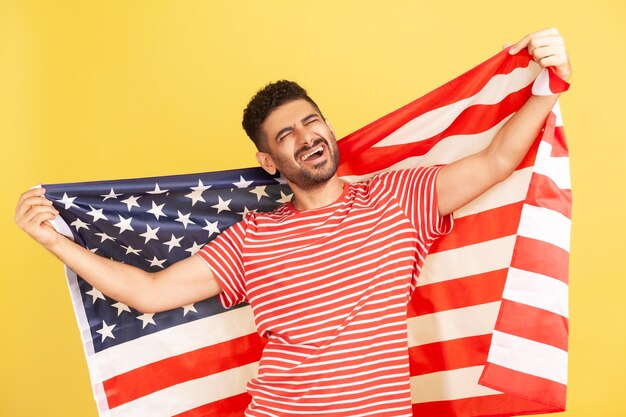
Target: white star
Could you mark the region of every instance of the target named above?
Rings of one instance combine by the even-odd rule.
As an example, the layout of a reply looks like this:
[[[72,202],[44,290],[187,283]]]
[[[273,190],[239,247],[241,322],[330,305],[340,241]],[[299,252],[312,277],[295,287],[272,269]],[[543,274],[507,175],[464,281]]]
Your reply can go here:
[[[99,299],[105,300],[105,298],[103,294],[98,290],[94,287],[91,288],[93,289],[85,293],[91,296],[92,296],[92,304],[95,304],[96,300]]]
[[[231,211],[229,207],[228,206],[231,201],[231,199],[224,201],[219,195],[218,197],[219,201],[218,204],[212,206],[212,207],[217,209],[218,210],[218,214],[222,211],[229,210],[227,211]]]
[[[238,188],[247,188],[254,182],[252,181],[246,181],[240,174],[240,181],[236,182],[233,182],[233,186],[234,185]]]
[[[181,247],[180,242],[183,238],[182,236],[178,238],[173,234],[172,235],[170,241],[162,243],[167,246],[168,246],[168,254],[172,249],[174,247]]]
[[[185,215],[183,215],[179,210],[178,213],[178,218],[174,220],[183,224],[184,228],[185,229],[186,229],[188,224],[197,224],[189,219],[191,212]]]
[[[66,194],[68,193],[64,193],[63,197],[61,200],[57,200],[61,203],[65,204],[65,209],[68,209],[72,207],[72,206],[77,207],[79,207],[77,205],[72,202],[78,197],[70,197]]]
[[[192,206],[194,206],[196,202],[200,201],[205,202],[206,202],[202,196],[202,193],[211,187],[209,184],[209,186],[205,186],[200,179],[199,181],[198,179],[198,186],[196,187],[190,187],[190,189],[194,191],[184,196],[191,199],[192,201]]]
[[[130,308],[125,304],[120,302],[115,302],[117,303],[112,304],[112,308],[113,307],[117,309],[117,316],[120,316],[122,312],[126,311],[127,312],[131,312]]]
[[[185,249],[185,251],[190,252],[191,255],[193,255],[197,253],[203,246],[198,244],[194,241],[193,246],[192,246],[189,248]]]
[[[153,319],[153,317],[155,313],[146,313],[136,317],[137,319],[142,321],[142,329],[146,327],[149,324],[157,325]]]
[[[138,236],[145,237],[145,242],[143,243],[146,243],[152,239],[159,240],[156,234],[160,228],[161,227],[155,227],[157,228],[153,229],[148,225],[146,225],[147,229],[148,230],[144,233],[143,233]]]
[[[126,199],[120,201],[127,205],[128,211],[130,211],[132,207],[140,207],[137,201],[142,196],[131,196]]]
[[[112,333],[112,332],[116,325],[115,324],[111,325],[112,326],[107,325],[105,321],[103,321],[103,326],[101,330],[97,330],[96,332],[102,335],[102,337],[101,342],[102,342],[108,337],[115,339],[115,337]]]
[[[146,260],[149,262],[151,267],[156,266],[161,268],[165,268],[164,267],[162,264],[166,261],[166,259],[162,259],[162,260],[156,258],[156,256],[154,256],[152,260]]]
[[[137,249],[131,248],[133,247],[129,245],[128,247],[124,246],[122,246],[125,250],[126,248],[126,253],[124,254],[129,255],[127,254],[132,253],[136,255],[140,255],[138,254],[143,250]]]
[[[118,199],[116,198],[124,193],[115,193],[113,189],[111,187],[110,193],[106,195],[101,195],[99,196],[104,197],[103,201],[105,201],[111,198]]]
[[[81,219],[77,218],[75,221],[70,224],[70,225],[75,227],[78,232],[81,228],[84,228],[89,231],[88,224],[82,221]]]
[[[103,214],[103,209],[94,209],[90,204],[91,211],[89,212],[87,212],[87,214],[93,217],[93,222],[95,223],[98,219],[108,220]]]
[[[100,236],[101,240],[100,244],[107,240],[115,241],[115,238],[114,238],[103,232],[99,233],[95,233],[95,235]]]
[[[170,190],[161,190],[157,182],[155,185],[155,189],[152,191],[147,191],[148,194],[161,194],[166,193]]]
[[[253,189],[249,191],[257,196],[257,201],[261,201],[259,200],[264,196],[268,197],[269,199],[269,195],[266,192],[266,186],[258,186]]]
[[[164,208],[165,203],[158,206],[156,204],[153,200],[152,203],[152,207],[149,211],[148,209],[147,212],[153,214],[158,221],[160,216],[163,216],[167,217],[162,211],[163,206]]]
[[[183,314],[183,316],[187,316],[185,315],[190,311],[194,311],[192,312],[197,313],[197,311],[195,308],[193,302],[192,304],[186,305],[182,307],[184,309]]]
[[[236,213],[240,215],[243,217],[245,217],[249,212],[254,211],[256,210],[250,210],[245,206],[244,205],[244,210],[245,211]]]
[[[213,233],[219,234],[220,232],[217,225],[218,225],[218,221],[212,222],[207,221],[205,218],[206,226],[201,229],[208,231],[209,235],[209,237],[211,237]]]
[[[87,249],[93,253],[97,253],[95,252],[99,249],[97,248],[96,248],[90,249],[90,248],[86,246]]]
[[[113,226],[120,228],[120,234],[127,230],[134,231],[133,227],[131,225],[132,217],[130,217],[126,219],[122,217],[122,216],[118,214],[120,221]]]
[[[281,194],[281,198],[276,201],[279,203],[287,203],[291,201],[292,197],[293,194],[284,194],[281,189],[280,194]]]

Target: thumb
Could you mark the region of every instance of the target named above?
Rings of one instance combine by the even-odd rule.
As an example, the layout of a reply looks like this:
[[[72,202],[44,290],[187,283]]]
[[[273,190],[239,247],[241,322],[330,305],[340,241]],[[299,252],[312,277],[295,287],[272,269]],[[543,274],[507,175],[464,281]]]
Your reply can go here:
[[[508,43],[504,43],[502,47],[502,50],[504,50],[510,47],[513,44]]]
[[[528,35],[522,39],[512,46],[510,47],[509,52],[512,56],[513,55],[517,53],[528,46],[529,43],[532,35]]]

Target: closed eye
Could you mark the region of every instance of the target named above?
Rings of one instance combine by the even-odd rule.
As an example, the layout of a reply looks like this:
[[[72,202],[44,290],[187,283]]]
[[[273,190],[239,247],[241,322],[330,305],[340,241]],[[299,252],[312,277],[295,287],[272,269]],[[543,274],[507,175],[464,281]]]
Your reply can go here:
[[[279,143],[281,141],[292,133],[292,131],[287,131],[289,132],[285,132],[285,134],[281,135],[278,139]]]
[[[307,120],[305,124],[308,125],[309,125],[315,122],[318,122],[319,120],[318,118],[314,118],[314,119]]]

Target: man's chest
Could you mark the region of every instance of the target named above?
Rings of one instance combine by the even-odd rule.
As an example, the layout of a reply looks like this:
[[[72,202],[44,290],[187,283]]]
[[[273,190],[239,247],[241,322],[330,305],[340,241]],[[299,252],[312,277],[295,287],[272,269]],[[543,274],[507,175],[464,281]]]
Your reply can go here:
[[[261,331],[266,327],[292,335],[312,332],[311,335],[325,334],[348,320],[367,306],[376,306],[384,300],[395,299],[401,305],[407,296],[408,286],[415,266],[417,234],[410,222],[395,205],[379,206],[355,208],[348,213],[337,213],[322,219],[314,219],[304,228],[300,223],[276,236],[271,236],[271,231],[259,227],[258,240],[250,239],[256,246],[246,253],[246,290],[257,319],[257,325]]]

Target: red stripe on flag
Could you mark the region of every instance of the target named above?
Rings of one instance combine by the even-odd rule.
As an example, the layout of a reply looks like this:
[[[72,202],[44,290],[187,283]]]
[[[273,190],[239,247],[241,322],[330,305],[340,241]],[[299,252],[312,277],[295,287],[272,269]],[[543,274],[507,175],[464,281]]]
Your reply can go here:
[[[558,76],[555,71],[553,67],[548,67],[549,81],[549,87],[551,92],[556,94],[557,93],[561,93],[567,91],[571,85],[569,83]]]
[[[154,362],[150,364],[116,376],[103,382],[109,407],[114,408],[128,402],[162,389],[190,380],[199,378],[258,361],[260,357],[264,343],[257,332],[241,337]]]
[[[571,205],[572,201],[571,190],[565,189],[559,189],[549,177],[537,173],[533,173],[530,184],[526,203],[539,207],[547,208],[562,214],[571,220]]]
[[[507,74],[520,67],[526,68],[529,63],[528,57],[521,53],[512,57],[505,52],[501,52],[483,63],[416,100],[392,112],[344,137],[339,143],[340,152],[355,152],[351,157],[359,154],[413,119],[435,108],[439,108],[472,96],[478,92],[491,80],[494,75]]]
[[[548,276],[559,280],[566,283],[568,282],[569,253],[565,250],[561,248],[546,242],[526,237],[518,236],[517,239],[515,252],[510,266],[515,268]]]
[[[555,407],[554,411],[563,411],[565,408],[566,386],[557,382],[499,366],[488,362],[479,380],[479,384],[497,390],[504,390],[511,391],[511,387],[515,387],[514,395],[531,400],[537,403]],[[541,409],[543,413],[544,408]]]
[[[484,365],[486,362],[489,348],[491,341],[491,334],[487,334],[422,345],[409,348],[410,372],[410,376],[417,376],[442,371],[468,367]]]
[[[556,126],[552,136],[549,141],[552,145],[552,150],[551,157],[565,157],[569,156],[568,149],[565,138],[564,129],[562,126]]]
[[[238,395],[237,395],[213,402],[187,411],[173,416],[174,417],[212,417],[216,416],[223,417],[243,417],[246,408],[252,399],[248,393],[243,393]]]
[[[450,416],[461,417],[507,417],[515,415],[520,415],[563,411],[563,408],[557,407],[551,407],[521,398],[510,395],[500,394],[495,395],[467,398],[452,400],[421,403],[417,404],[413,404],[413,416],[432,417]]]
[[[488,210],[472,215],[459,218],[454,220],[454,227],[451,233],[435,241],[428,253],[436,253],[442,251],[459,248],[468,245],[513,235],[517,233],[521,213],[523,205],[521,202],[511,204]]]
[[[502,269],[451,280],[435,283],[417,287],[412,296],[408,309],[408,317],[414,317],[437,312],[487,303],[501,300],[508,269]]]
[[[496,327],[499,331],[559,348],[566,351],[568,347],[568,332],[569,324],[567,318],[555,313],[545,310],[505,299],[502,302],[498,321]]]
[[[425,155],[435,145],[449,136],[463,135],[479,133],[488,130],[521,107],[531,94],[531,85],[512,93],[495,105],[475,105],[467,108],[455,119],[449,127],[433,137],[414,142],[381,147],[372,147],[362,150],[358,154],[345,143],[339,151],[350,155],[349,161],[342,160],[338,172],[338,176],[351,175],[361,175],[382,170],[407,158]]]

